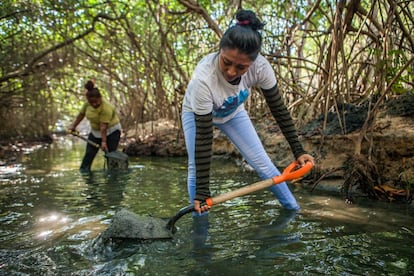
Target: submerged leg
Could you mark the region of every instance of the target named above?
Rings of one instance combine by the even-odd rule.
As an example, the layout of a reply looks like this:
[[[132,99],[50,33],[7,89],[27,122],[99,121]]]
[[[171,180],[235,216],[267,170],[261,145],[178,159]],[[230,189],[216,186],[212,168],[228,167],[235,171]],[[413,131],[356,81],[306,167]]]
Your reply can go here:
[[[99,149],[100,148],[98,148],[87,143],[85,153],[80,167],[80,171],[83,173],[88,173],[90,172],[93,161]],[[95,137],[90,133],[88,137],[88,139],[94,142],[100,144],[102,140]]]
[[[223,124],[215,124],[219,129],[225,133],[237,148],[245,159],[255,170],[262,179],[268,179],[278,175],[280,175],[280,173],[266,152],[261,141],[258,136],[256,131],[246,111],[242,111],[229,121]],[[285,182],[271,186],[270,190],[280,202],[283,207],[289,210],[299,210],[300,208],[289,188]]]

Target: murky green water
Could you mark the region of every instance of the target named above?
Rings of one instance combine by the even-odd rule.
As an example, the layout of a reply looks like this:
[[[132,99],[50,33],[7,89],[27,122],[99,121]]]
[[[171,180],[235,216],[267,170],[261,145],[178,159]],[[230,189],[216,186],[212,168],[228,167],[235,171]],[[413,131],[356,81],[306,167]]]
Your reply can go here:
[[[195,224],[191,215],[186,215],[177,222],[178,231],[170,241],[126,242],[104,247],[97,246],[94,242],[99,234],[105,230],[115,212],[122,207],[139,214],[163,218],[170,218],[181,208],[188,205],[186,186],[186,160],[182,158],[130,158],[130,171],[122,173],[109,173],[104,171],[103,157],[99,155],[94,165],[94,173],[89,176],[79,175],[78,168],[83,152],[83,144],[66,139],[49,147],[26,155],[22,163],[16,166],[0,168],[0,243],[0,275],[414,275],[414,213],[412,205],[387,204],[363,200],[352,206],[346,206],[340,196],[309,192],[299,188],[293,188],[303,209],[301,214],[294,216],[282,210],[267,190],[229,201],[213,208],[209,215],[201,218]],[[213,164],[212,181],[212,193],[221,193],[258,181],[254,174],[240,171],[232,162],[215,160]]]

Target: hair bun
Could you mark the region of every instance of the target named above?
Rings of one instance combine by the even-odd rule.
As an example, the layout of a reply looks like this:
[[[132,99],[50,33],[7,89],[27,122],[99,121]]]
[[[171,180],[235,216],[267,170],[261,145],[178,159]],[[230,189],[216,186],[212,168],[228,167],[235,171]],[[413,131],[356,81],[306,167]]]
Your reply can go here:
[[[259,20],[254,12],[250,10],[243,10],[243,9],[238,11],[236,15],[237,25],[242,26],[248,26],[254,30],[256,31],[261,30],[262,30],[265,24],[263,23]]]
[[[89,90],[88,91],[93,89],[95,86],[94,82],[92,80],[88,80],[86,84],[84,85],[85,89]]]

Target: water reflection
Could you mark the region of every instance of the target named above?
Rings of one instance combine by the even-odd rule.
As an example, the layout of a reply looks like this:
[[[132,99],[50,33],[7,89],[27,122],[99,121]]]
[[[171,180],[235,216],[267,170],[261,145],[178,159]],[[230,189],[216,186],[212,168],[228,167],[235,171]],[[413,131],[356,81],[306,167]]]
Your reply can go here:
[[[111,172],[105,171],[101,172],[92,172],[87,175],[82,175],[86,188],[82,194],[86,199],[91,207],[88,208],[98,208],[102,206],[116,207],[120,206],[124,198],[124,193],[129,177],[129,171],[113,171]]]
[[[70,221],[70,219],[64,215],[53,212],[54,213],[47,214],[39,218],[38,221],[36,228],[35,233],[39,233],[35,237],[42,239],[46,239],[53,233],[54,229],[56,229],[63,226],[64,227],[68,225]]]

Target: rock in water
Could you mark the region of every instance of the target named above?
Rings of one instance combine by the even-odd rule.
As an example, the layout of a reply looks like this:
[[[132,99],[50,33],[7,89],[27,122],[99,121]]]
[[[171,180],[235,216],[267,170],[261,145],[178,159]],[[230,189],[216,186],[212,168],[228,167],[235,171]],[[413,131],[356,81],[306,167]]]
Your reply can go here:
[[[112,219],[110,226],[103,232],[100,236],[104,242],[108,241],[110,239],[136,239],[140,240],[161,239],[172,239],[172,232],[166,228],[167,221],[161,218],[147,217],[141,216],[129,211],[124,208],[116,213]]]

